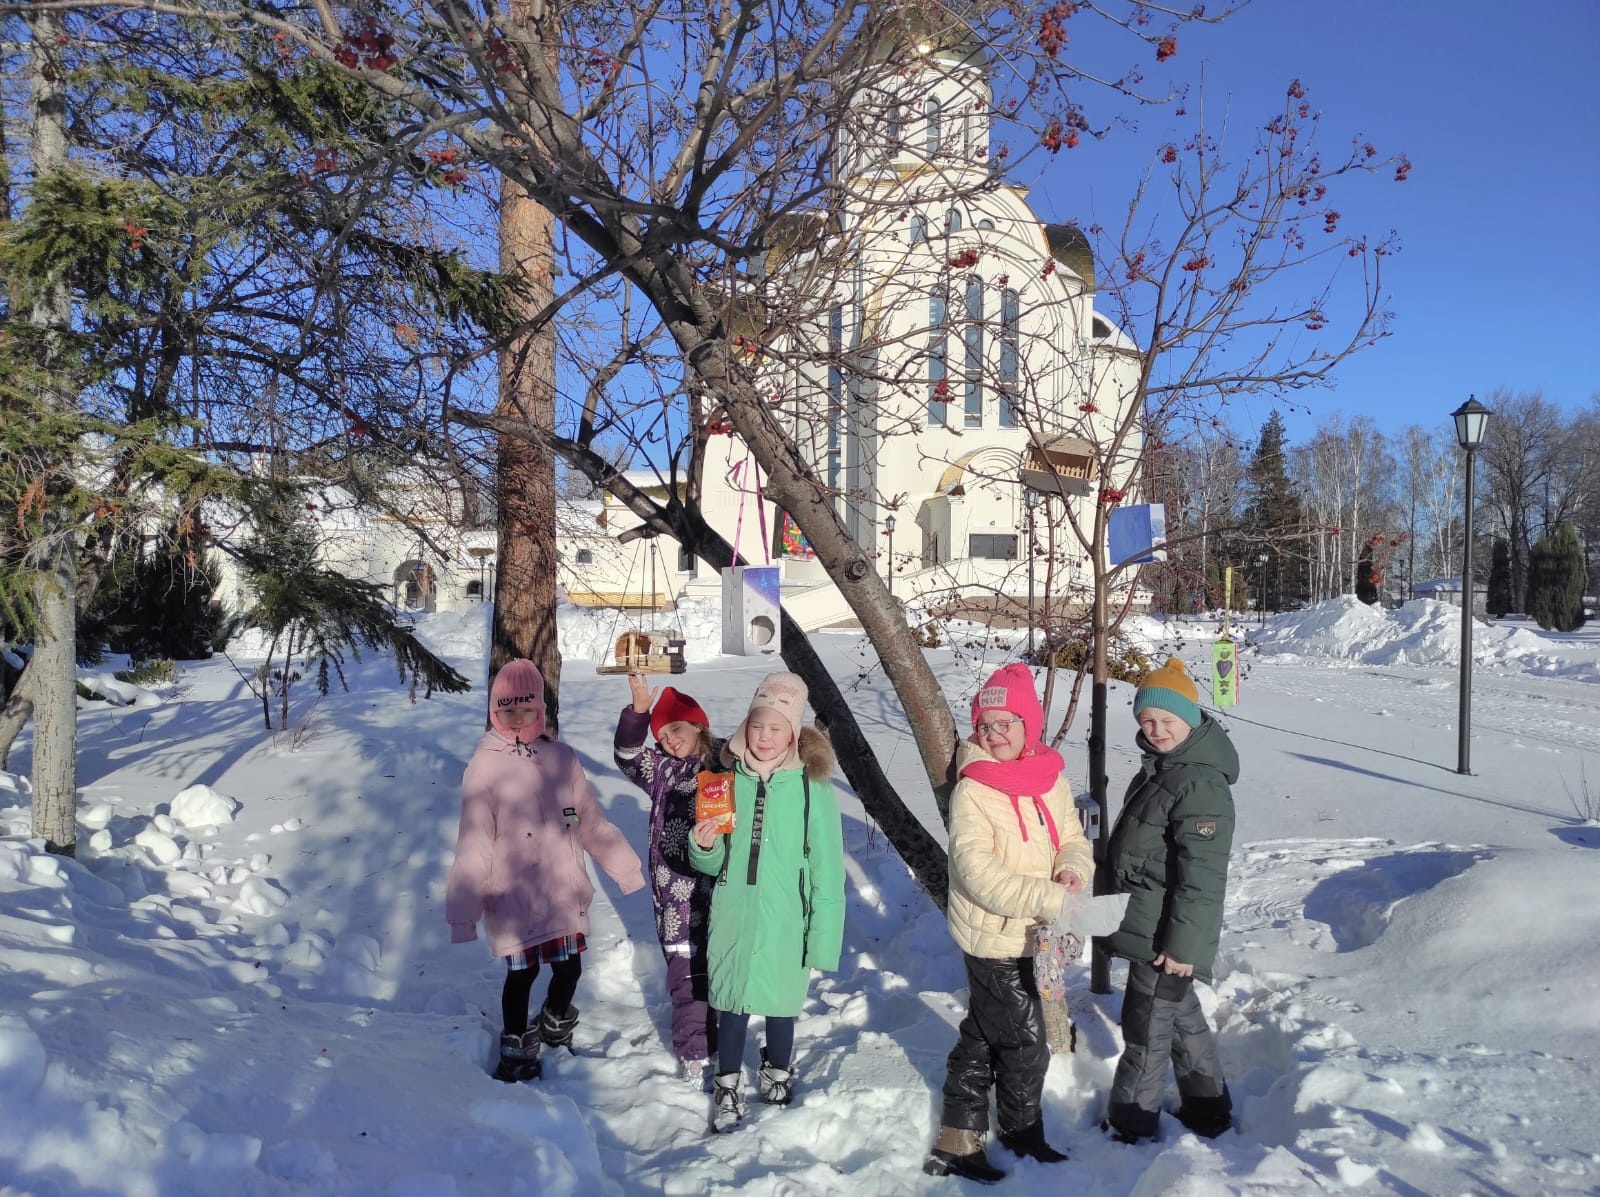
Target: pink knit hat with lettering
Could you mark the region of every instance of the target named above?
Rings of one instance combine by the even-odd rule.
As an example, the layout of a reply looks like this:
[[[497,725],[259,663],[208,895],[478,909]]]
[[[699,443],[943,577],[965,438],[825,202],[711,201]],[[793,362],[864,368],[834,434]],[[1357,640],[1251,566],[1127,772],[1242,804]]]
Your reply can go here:
[[[519,658],[507,662],[495,676],[491,686],[490,699],[490,720],[493,727],[505,737],[512,740],[530,741],[543,734],[546,725],[545,714],[545,686],[541,673],[532,661]],[[501,713],[515,707],[533,708],[537,713],[533,723],[514,732],[501,722]]]
[[[1020,663],[1012,663],[1000,668],[987,680],[972,701],[971,712],[972,725],[975,730],[985,714],[994,711],[1008,711],[1022,719],[1026,731],[1025,744],[1032,745],[1041,742],[1044,722],[1043,710],[1036,691],[1033,675],[1029,667]]]

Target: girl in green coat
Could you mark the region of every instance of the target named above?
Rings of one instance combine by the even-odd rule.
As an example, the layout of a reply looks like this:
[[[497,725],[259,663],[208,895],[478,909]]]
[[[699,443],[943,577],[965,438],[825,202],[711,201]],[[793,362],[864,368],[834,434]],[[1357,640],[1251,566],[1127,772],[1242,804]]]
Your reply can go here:
[[[842,827],[831,776],[834,755],[824,734],[802,725],[808,689],[793,673],[774,673],[760,683],[744,721],[730,739],[723,755],[734,771],[734,809],[731,831],[718,820],[705,820],[695,825],[688,858],[695,869],[718,878],[713,892],[707,954],[710,1004],[718,1013],[718,1067],[713,1094],[712,1129],[732,1130],[747,1112],[742,1093],[743,1059],[750,1015],[764,1015],[766,1034],[759,1073],[760,1095],[770,1104],[787,1105],[792,1097],[794,1026],[805,1000],[811,970],[836,971],[841,955],[844,904]]]

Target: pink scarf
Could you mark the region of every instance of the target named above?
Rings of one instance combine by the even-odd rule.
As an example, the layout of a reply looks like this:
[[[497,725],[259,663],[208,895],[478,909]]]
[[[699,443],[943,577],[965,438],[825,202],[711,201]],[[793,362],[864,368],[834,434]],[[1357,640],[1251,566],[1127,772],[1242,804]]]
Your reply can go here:
[[[1020,798],[1029,797],[1047,828],[1053,850],[1059,850],[1059,835],[1053,819],[1042,797],[1052,789],[1065,767],[1063,759],[1057,751],[1038,742],[1024,748],[1023,755],[1012,761],[1001,762],[990,759],[980,759],[969,762],[961,771],[962,776],[1005,793],[1010,797],[1024,843],[1030,840],[1026,822],[1020,811]]]

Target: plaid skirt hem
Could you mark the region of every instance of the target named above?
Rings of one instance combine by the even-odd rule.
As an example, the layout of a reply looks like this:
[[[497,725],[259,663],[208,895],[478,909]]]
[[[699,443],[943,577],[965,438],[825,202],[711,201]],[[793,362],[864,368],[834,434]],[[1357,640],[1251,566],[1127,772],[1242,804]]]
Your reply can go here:
[[[504,958],[509,971],[518,971],[543,964],[551,964],[563,962],[586,950],[585,937],[581,932],[570,936],[558,937],[527,948]]]

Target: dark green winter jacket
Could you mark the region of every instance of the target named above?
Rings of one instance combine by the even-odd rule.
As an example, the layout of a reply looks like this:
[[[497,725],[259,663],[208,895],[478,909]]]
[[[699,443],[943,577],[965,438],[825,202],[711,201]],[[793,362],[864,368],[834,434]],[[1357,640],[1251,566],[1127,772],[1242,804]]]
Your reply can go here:
[[[1223,728],[1203,712],[1201,723],[1180,746],[1165,754],[1154,751],[1141,731],[1136,740],[1143,753],[1141,769],[1129,785],[1106,850],[1108,891],[1131,895],[1122,926],[1105,941],[1111,953],[1146,964],[1162,953],[1193,966],[1197,977],[1209,981],[1220,936],[1228,868],[1235,821],[1230,785],[1238,781],[1239,756]]]
[[[718,878],[713,891],[707,952],[709,1003],[715,1010],[771,1016],[798,1016],[804,1004],[811,970],[835,972],[840,964],[844,918],[844,861],[841,819],[830,777],[834,759],[826,738],[813,728],[802,730],[798,746],[803,768],[779,770],[765,783],[738,763],[734,767],[735,824],[732,834],[718,836],[709,850],[689,838],[689,861],[696,870]]]

